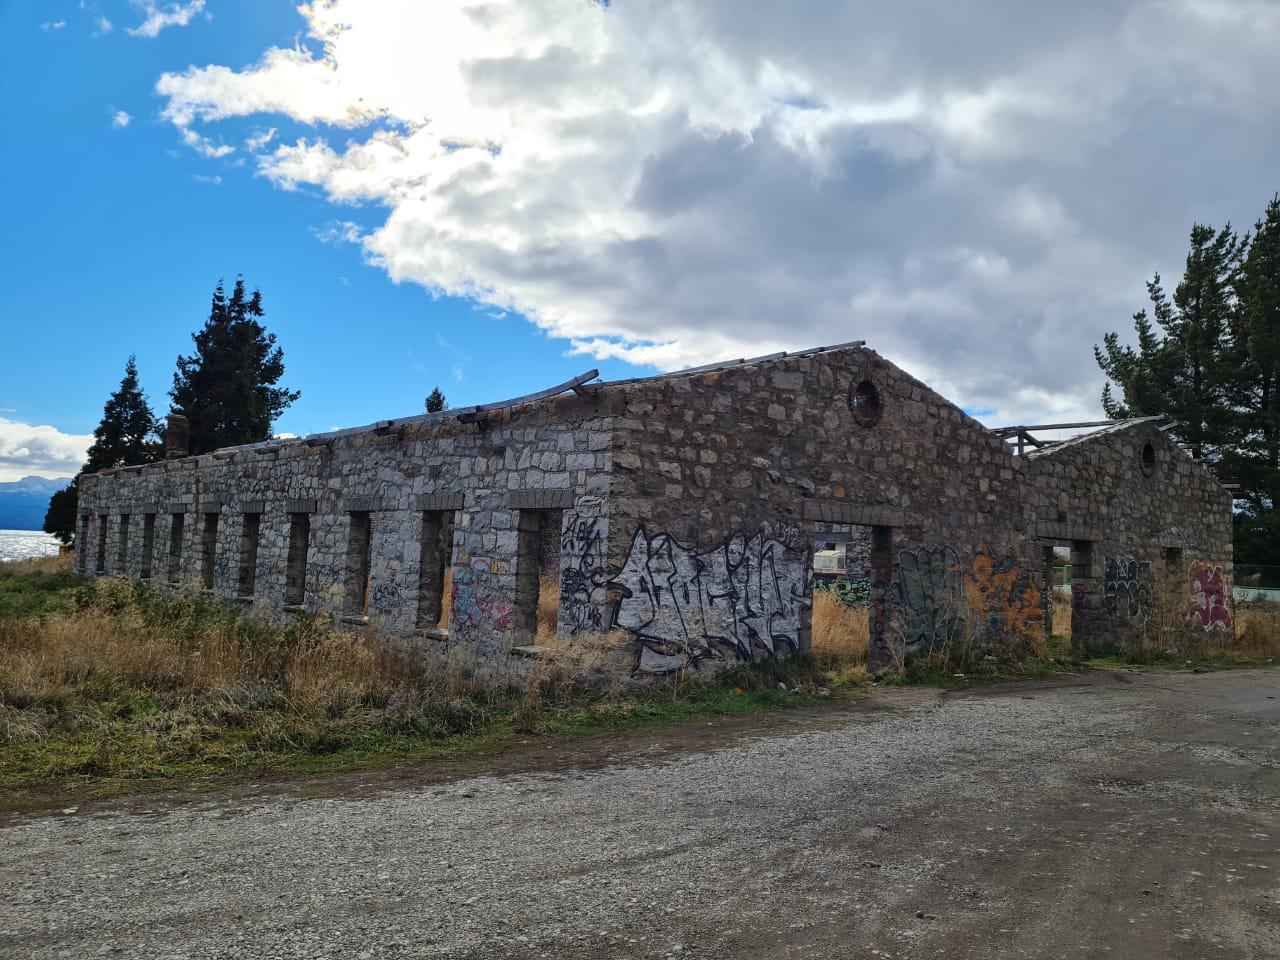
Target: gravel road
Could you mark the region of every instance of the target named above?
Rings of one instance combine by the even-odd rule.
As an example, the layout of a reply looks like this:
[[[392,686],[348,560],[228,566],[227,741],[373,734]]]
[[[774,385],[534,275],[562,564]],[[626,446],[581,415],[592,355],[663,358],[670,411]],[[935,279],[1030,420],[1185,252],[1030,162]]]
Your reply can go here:
[[[975,692],[883,691],[857,706],[640,733],[551,748],[535,743],[492,762],[501,774],[449,774],[418,768],[283,788],[269,783],[189,800],[154,796],[8,820],[0,828],[0,957],[289,958],[766,958],[1276,958],[1280,948],[1280,669],[1199,674],[1107,672],[1056,684],[1016,684]]]

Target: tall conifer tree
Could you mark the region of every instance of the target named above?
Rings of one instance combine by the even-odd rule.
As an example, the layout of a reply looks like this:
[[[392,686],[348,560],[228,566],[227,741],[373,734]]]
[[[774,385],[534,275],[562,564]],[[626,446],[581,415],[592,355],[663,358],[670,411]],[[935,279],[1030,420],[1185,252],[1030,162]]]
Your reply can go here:
[[[186,416],[190,430],[190,453],[199,454],[222,447],[262,441],[270,437],[272,424],[301,394],[276,386],[284,373],[283,351],[258,320],[265,315],[259,290],[246,297],[243,277],[238,277],[229,300],[220,280],[213,294],[209,318],[201,329],[192,335],[196,350],[191,356],[179,356],[170,395],[174,412]]]
[[[1159,274],[1147,285],[1154,325],[1144,309],[1134,315],[1138,349],[1119,343],[1117,333],[1105,334],[1103,348],[1094,347],[1096,363],[1123,392],[1122,401],[1113,396],[1110,383],[1104,386],[1101,403],[1108,417],[1167,415],[1179,423],[1178,433],[1197,457],[1216,456],[1225,438],[1230,372],[1226,359],[1234,315],[1234,286],[1240,265],[1242,243],[1228,225],[1220,231],[1198,224],[1192,228],[1184,275],[1171,300],[1162,287]]]
[[[87,459],[81,472],[96,472],[104,469],[148,463],[160,458],[161,447],[157,439],[156,419],[139,384],[135,357],[131,355],[128,359],[120,386],[105,402],[102,419],[94,432],[95,441],[88,450]],[[65,544],[74,537],[78,484],[78,477],[69,487],[53,495],[43,526],[44,530],[59,537]]]
[[[1236,519],[1237,562],[1280,565],[1280,450],[1280,196],[1275,196],[1255,226],[1237,283],[1238,303],[1232,350],[1228,359],[1236,373],[1231,396],[1233,415],[1229,429],[1230,447],[1224,454],[1220,473],[1239,485],[1238,497],[1244,504]],[[1269,580],[1280,586],[1280,569]]]

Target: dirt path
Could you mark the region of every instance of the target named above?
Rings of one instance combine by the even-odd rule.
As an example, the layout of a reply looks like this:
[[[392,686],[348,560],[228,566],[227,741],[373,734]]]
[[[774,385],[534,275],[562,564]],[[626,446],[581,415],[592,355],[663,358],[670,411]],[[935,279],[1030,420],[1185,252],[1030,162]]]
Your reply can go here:
[[[200,797],[134,798],[62,815],[14,818],[0,832],[0,955],[16,957],[974,957],[1276,957],[1280,946],[1280,670],[1200,674],[1105,672],[1071,683],[1014,685],[963,694],[888,691],[853,709],[792,713],[603,738],[566,747],[534,742],[499,757],[294,784],[250,784]]]

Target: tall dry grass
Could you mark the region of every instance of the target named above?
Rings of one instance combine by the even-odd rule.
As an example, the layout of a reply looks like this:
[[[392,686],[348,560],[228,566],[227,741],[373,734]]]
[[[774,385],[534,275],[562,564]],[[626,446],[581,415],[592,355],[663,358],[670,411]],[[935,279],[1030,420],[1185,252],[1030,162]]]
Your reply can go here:
[[[1065,589],[1055,589],[1053,593],[1053,604],[1050,628],[1051,634],[1065,638],[1070,638],[1072,631],[1072,594],[1070,588]]]
[[[1204,629],[1198,626],[1188,626],[1187,615],[1190,599],[1186,577],[1180,570],[1153,573],[1145,582],[1150,592],[1150,599],[1143,611],[1143,620],[1138,624],[1134,641],[1114,651],[1123,659],[1136,662],[1167,660],[1190,662],[1200,661],[1250,662],[1280,659],[1280,608],[1270,604],[1235,604],[1232,629]]]
[[[125,758],[110,756],[141,736],[156,739],[157,756],[194,749],[193,744],[234,740],[236,750],[246,755],[287,749],[336,750],[372,733],[449,735],[471,731],[483,723],[493,701],[466,664],[443,656],[423,656],[360,634],[332,630],[306,618],[285,629],[242,618],[231,607],[203,599],[159,594],[126,580],[100,580],[78,589],[72,609],[39,615],[0,618],[0,744],[59,738],[100,744],[87,772],[108,772]]]
[[[0,562],[0,569],[6,577],[27,576],[34,574],[46,574],[69,573],[74,569],[74,553],[60,553],[60,554],[13,561]]]
[[[866,667],[870,636],[869,609],[864,605],[849,605],[841,601],[835,591],[817,590],[813,594],[811,641],[811,653],[818,665],[832,672],[836,681],[864,679],[868,676]]]
[[[554,572],[544,571],[540,574],[536,613],[536,628],[533,645],[545,647],[556,647],[558,627],[558,619],[560,603],[560,579]]]

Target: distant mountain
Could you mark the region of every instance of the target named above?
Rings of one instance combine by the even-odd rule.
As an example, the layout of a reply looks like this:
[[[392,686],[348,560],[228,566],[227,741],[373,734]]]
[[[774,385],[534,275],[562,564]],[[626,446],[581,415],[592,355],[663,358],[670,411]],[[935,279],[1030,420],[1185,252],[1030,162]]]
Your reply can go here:
[[[52,479],[29,476],[16,481],[0,483],[0,529],[29,530],[41,530],[51,495],[71,484],[71,477]]]

